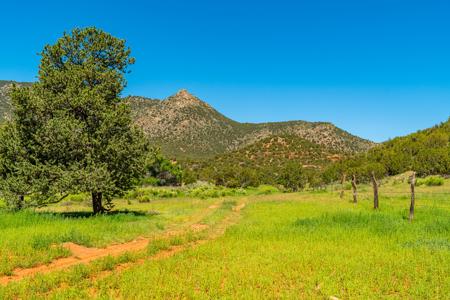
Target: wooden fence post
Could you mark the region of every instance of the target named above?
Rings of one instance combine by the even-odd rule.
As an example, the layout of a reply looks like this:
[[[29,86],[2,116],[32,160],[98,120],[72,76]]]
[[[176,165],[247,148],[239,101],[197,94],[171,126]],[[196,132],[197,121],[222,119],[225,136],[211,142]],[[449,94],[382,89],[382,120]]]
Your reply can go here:
[[[412,221],[414,217],[415,199],[415,190],[416,176],[416,172],[413,172],[410,182],[411,194],[411,199],[409,215],[409,220]]]
[[[346,176],[345,172],[342,176],[341,183],[341,187],[340,198],[341,200],[344,196],[344,187],[345,189],[344,185],[346,180]]]
[[[379,186],[375,176],[375,174],[372,170],[371,176],[373,188],[374,196],[374,209],[378,209],[379,207],[379,201],[378,190],[378,186]]]
[[[352,181],[353,197],[353,203],[357,203],[357,191],[356,176],[354,173],[352,176]]]

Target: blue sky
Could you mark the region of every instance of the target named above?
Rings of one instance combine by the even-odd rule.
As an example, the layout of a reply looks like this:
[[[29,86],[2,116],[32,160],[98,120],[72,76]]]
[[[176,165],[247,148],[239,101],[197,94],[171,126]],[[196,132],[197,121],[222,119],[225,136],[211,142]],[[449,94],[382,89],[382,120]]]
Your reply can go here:
[[[290,120],[329,121],[354,134],[377,141],[381,141],[431,126],[447,119],[450,115],[450,1],[381,0],[239,1],[232,0],[224,1],[93,1],[80,0],[73,2],[51,1],[21,1],[19,5],[9,1],[1,4],[0,27],[2,42],[0,49],[0,79],[30,81],[35,79],[39,58],[37,54],[45,44],[54,42],[63,32],[75,27],[96,26],[126,40],[137,60],[128,77],[128,86],[124,93],[159,98],[164,98],[182,88],[186,88],[215,107],[227,116],[242,122],[256,122]]]

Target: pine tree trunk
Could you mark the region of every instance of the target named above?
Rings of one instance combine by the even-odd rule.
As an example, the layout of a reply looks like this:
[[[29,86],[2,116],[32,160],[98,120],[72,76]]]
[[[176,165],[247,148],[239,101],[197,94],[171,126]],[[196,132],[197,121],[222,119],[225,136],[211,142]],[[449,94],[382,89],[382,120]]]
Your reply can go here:
[[[104,209],[102,205],[102,193],[100,192],[93,192],[92,195],[92,200],[93,210],[94,214],[100,214],[104,212]]]
[[[16,206],[18,210],[22,209],[24,204],[24,195],[18,195],[18,201],[16,205]]]
[[[410,181],[411,195],[411,199],[409,216],[409,220],[412,221],[414,217],[415,199],[415,191],[416,175],[414,171],[413,173]]]
[[[356,179],[356,175],[353,175],[352,177],[352,181],[353,197],[353,203],[357,203],[357,188]]]
[[[372,172],[371,177],[373,186],[374,196],[374,209],[378,209],[379,208],[379,204],[378,187],[378,183],[376,179],[375,174],[376,173]]]
[[[344,196],[344,185],[346,180],[346,176],[345,172],[342,176],[341,183],[341,187],[340,198],[342,199]]]

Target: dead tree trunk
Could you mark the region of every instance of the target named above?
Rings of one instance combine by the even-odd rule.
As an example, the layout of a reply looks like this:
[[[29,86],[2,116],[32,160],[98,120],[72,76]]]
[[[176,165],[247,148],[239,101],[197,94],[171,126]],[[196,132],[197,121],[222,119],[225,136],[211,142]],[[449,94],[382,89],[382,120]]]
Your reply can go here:
[[[351,181],[353,192],[353,203],[357,203],[357,190],[356,175],[353,175],[352,178],[352,183]]]
[[[414,217],[415,199],[415,188],[416,178],[416,174],[417,173],[413,172],[410,182],[411,194],[411,199],[409,215],[409,220],[412,221]]]
[[[344,195],[345,188],[344,186],[346,179],[346,175],[345,172],[342,176],[341,182],[341,186],[340,199],[343,199]]]
[[[374,196],[374,209],[378,209],[379,207],[379,200],[378,189],[379,185],[375,176],[375,173],[373,172],[372,171],[371,176],[372,181]]]
[[[102,193],[100,192],[93,192],[92,195],[92,200],[93,210],[94,214],[100,214],[104,212],[105,211],[102,205]]]

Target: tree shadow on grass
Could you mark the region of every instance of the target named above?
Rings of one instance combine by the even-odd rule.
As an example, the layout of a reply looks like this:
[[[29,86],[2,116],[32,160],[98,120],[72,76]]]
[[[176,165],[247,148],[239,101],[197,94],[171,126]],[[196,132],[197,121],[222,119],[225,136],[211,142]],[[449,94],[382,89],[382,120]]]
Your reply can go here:
[[[89,218],[99,216],[104,216],[104,217],[121,215],[130,216],[142,217],[155,216],[161,214],[156,211],[147,211],[125,210],[115,210],[113,211],[106,212],[103,214],[94,214],[93,212],[85,211],[60,212],[53,212],[49,211],[41,212],[37,212],[38,214],[45,215],[60,216],[64,218],[71,218],[75,219],[80,218]]]

